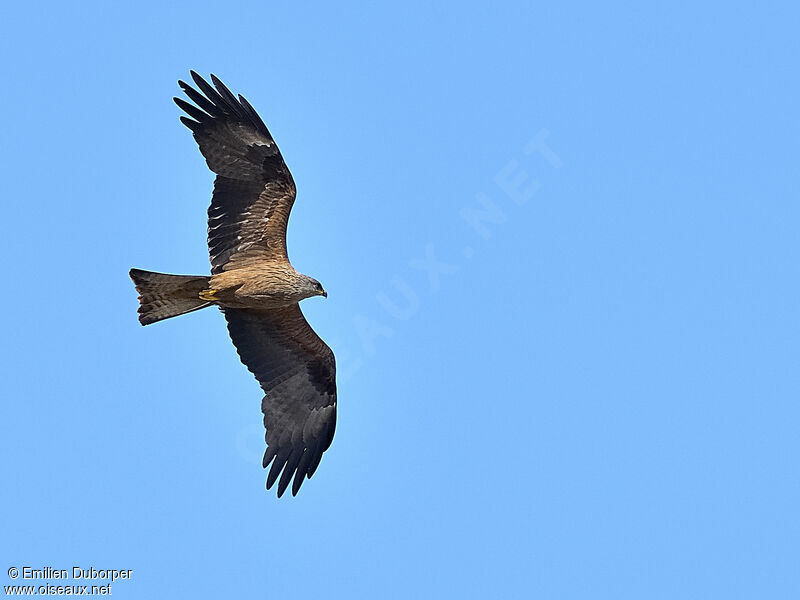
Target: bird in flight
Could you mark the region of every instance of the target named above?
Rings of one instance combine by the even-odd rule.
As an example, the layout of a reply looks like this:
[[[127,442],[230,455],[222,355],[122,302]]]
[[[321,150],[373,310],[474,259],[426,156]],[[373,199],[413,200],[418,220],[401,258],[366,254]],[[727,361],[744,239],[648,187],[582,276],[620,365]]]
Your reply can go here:
[[[210,306],[218,306],[225,315],[230,336],[242,361],[259,382],[265,394],[262,403],[267,448],[262,463],[265,469],[271,464],[266,483],[267,490],[278,480],[277,495],[281,497],[293,477],[292,494],[296,495],[305,478],[312,477],[334,436],[336,417],[335,359],[332,351],[316,334],[305,319],[298,303],[312,296],[328,296],[319,281],[297,272],[289,262],[286,246],[287,221],[296,195],[296,186],[275,142],[261,118],[243,96],[236,96],[212,73],[213,86],[192,70],[190,74],[198,90],[183,81],[177,82],[192,103],[178,97],[173,100],[187,115],[180,119],[189,128],[216,179],[208,216],[208,240],[211,268],[211,276],[170,275],[131,268],[130,275],[139,294],[139,320],[143,326]]]

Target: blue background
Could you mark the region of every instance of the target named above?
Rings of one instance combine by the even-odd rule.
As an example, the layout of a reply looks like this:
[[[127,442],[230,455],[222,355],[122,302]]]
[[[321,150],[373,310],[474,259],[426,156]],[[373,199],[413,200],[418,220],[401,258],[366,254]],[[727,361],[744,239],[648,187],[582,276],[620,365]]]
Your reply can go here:
[[[3,472],[0,566],[133,568],[133,580],[112,585],[116,598],[699,598],[800,598],[800,439],[798,206],[798,10],[790,3],[675,3],[648,9],[637,3],[406,3],[392,8],[344,3],[291,8],[288,3],[64,3],[7,4],[2,10],[3,143],[2,396],[0,420]],[[260,389],[237,358],[220,314],[210,309],[142,329],[128,268],[207,274],[205,215],[213,179],[171,100],[189,69],[216,74],[253,103],[275,135],[300,190],[288,233],[294,266],[324,282],[330,298],[304,301],[307,318],[338,355],[340,412],[334,444],[296,499],[264,491]],[[536,136],[550,151],[529,150]]]

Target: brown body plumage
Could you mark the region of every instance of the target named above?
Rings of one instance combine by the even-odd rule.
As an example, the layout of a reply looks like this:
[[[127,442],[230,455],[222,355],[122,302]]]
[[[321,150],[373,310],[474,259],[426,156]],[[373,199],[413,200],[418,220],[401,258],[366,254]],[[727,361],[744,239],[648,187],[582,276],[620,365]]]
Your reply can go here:
[[[255,264],[220,273],[211,277],[207,289],[200,293],[199,297],[224,307],[233,308],[251,308],[260,309],[284,307],[316,295],[327,295],[316,280],[296,272],[287,261],[265,261],[260,264]]]
[[[216,304],[223,310],[233,342],[241,358],[266,393],[262,401],[267,447],[262,466],[271,466],[267,479],[268,490],[278,480],[278,496],[282,495],[293,477],[292,494],[296,494],[305,478],[311,478],[333,438],[336,420],[335,360],[331,350],[308,325],[297,303],[313,295],[327,296],[319,282],[294,270],[286,252],[286,227],[295,196],[295,184],[268,129],[244,97],[236,97],[212,74],[213,87],[193,71],[191,76],[200,91],[179,80],[179,85],[195,105],[178,98],[174,101],[190,116],[180,119],[191,130],[211,170],[217,174],[212,201],[208,211],[208,238],[212,276],[169,275],[136,269],[129,271],[139,293],[139,320],[145,325]]]

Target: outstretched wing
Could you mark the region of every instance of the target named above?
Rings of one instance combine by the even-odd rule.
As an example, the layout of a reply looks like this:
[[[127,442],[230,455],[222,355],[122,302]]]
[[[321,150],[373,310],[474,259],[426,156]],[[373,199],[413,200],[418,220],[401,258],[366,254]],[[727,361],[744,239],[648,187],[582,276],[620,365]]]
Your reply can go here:
[[[329,448],[335,431],[336,411],[335,360],[331,350],[316,334],[304,318],[299,306],[295,304],[289,307],[268,310],[224,308],[230,335],[242,361],[255,376],[266,394],[262,401],[267,447],[263,460],[264,469],[272,462],[266,485],[269,490],[280,474],[278,497],[282,495],[293,476],[292,494],[296,495],[305,477],[310,478],[316,470],[324,451]]]
[[[216,174],[212,201],[208,211],[208,242],[213,275],[227,270],[235,265],[241,266],[252,260],[268,258],[288,259],[286,248],[286,230],[289,214],[296,195],[295,184],[276,144],[263,121],[243,96],[234,97],[227,87],[212,74],[213,87],[192,70],[191,75],[200,92],[181,80],[179,85],[196,106],[180,98],[174,98],[177,105],[192,118],[181,117],[181,121],[191,130],[210,169]]]

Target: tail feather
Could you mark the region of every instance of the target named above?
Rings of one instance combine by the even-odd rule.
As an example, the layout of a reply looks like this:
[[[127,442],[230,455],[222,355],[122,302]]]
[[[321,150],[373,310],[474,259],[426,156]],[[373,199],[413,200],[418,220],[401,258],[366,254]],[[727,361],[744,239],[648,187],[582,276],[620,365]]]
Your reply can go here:
[[[134,283],[139,294],[140,306],[138,310],[140,324],[145,325],[200,309],[212,304],[201,298],[200,293],[208,288],[209,277],[203,276],[189,276],[164,274],[136,269],[131,269],[129,274]]]

